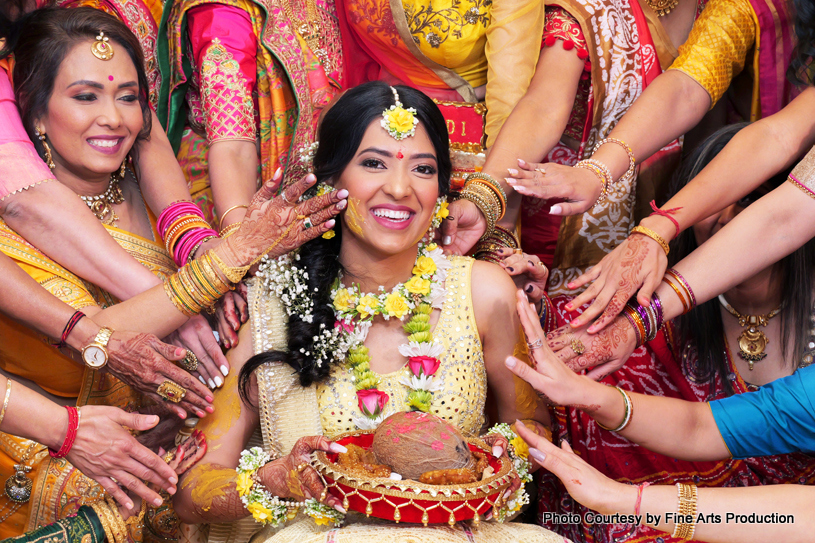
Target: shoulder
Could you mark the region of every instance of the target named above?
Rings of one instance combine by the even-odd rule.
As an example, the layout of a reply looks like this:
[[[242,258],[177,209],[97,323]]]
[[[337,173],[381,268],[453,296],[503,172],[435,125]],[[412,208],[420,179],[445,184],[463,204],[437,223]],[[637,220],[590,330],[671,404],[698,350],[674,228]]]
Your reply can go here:
[[[504,320],[515,315],[515,297],[517,289],[511,277],[497,264],[481,261],[474,261],[472,265],[471,280],[471,288],[473,308],[480,328],[484,323],[492,322],[498,319]]]

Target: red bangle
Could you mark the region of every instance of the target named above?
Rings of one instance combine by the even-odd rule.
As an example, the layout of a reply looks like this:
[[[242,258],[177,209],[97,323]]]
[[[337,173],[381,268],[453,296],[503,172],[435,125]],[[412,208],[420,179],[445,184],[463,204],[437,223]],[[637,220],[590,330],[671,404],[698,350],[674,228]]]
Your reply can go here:
[[[62,348],[67,347],[67,339],[70,334],[73,330],[76,325],[85,315],[82,311],[76,311],[71,317],[67,323],[62,333],[59,343],[55,344],[57,348]]]
[[[69,416],[68,429],[65,440],[59,450],[55,451],[49,448],[49,453],[52,458],[64,458],[70,451],[76,439],[81,415],[78,408],[70,406],[65,406]]]
[[[640,512],[643,490],[652,484],[649,482],[644,482],[638,486],[638,490],[634,513],[635,516],[639,516]]]
[[[682,209],[681,207],[664,210],[659,209],[656,205],[654,200],[650,201],[650,205],[653,211],[650,216],[656,215],[665,217],[671,221],[674,225],[676,230],[675,235],[672,239],[676,239],[679,235],[681,231],[680,226],[678,222],[672,215],[678,211]]]

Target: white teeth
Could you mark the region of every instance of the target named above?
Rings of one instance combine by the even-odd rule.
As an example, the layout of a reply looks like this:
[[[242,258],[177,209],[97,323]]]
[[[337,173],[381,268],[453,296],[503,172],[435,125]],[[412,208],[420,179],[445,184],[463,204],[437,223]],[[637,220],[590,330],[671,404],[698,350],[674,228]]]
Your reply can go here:
[[[387,219],[398,221],[402,221],[406,220],[410,218],[411,213],[407,211],[400,211],[382,208],[377,209],[373,210],[373,214],[378,217],[389,218]]]
[[[107,140],[91,139],[87,141],[92,145],[99,147],[105,147],[110,148],[114,147],[119,144],[119,139],[111,140]]]

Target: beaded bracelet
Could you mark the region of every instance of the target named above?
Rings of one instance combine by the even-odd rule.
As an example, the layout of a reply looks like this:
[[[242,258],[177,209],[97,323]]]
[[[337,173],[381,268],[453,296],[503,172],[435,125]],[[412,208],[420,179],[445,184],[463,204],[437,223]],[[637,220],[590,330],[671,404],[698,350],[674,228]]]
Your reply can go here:
[[[677,518],[679,519],[675,524],[675,528],[671,537],[687,540],[693,539],[695,528],[695,521],[697,514],[697,509],[698,491],[696,485],[692,484],[677,483],[678,505]],[[690,523],[685,521],[690,519]]]
[[[618,145],[624,149],[628,156],[629,160],[629,166],[627,170],[618,180],[618,183],[628,179],[634,175],[636,164],[636,159],[630,146],[620,139],[611,137],[607,137],[597,143],[592,153],[593,156],[601,146],[607,143],[613,143]]]
[[[623,420],[621,424],[615,428],[608,427],[597,421],[599,427],[605,430],[613,432],[619,432],[625,429],[630,422],[633,414],[633,405],[627,392],[618,386],[613,387],[623,396],[625,412]]]
[[[75,441],[78,431],[81,415],[80,409],[72,406],[64,406],[68,412],[68,428],[65,440],[59,450],[55,451],[49,448],[49,453],[52,458],[64,458],[70,451]]]
[[[60,340],[55,346],[58,348],[63,348],[67,347],[67,339],[77,324],[85,315],[82,311],[75,311],[72,315],[69,320],[66,324],[61,335]]]
[[[601,192],[594,204],[595,205],[604,198],[607,196],[608,188],[613,181],[612,175],[609,169],[605,164],[593,159],[586,159],[576,163],[574,167],[589,170],[597,176],[601,184]]]
[[[668,243],[656,232],[642,225],[638,225],[631,230],[631,234],[640,234],[648,237],[654,240],[660,245],[667,256],[670,250]]]

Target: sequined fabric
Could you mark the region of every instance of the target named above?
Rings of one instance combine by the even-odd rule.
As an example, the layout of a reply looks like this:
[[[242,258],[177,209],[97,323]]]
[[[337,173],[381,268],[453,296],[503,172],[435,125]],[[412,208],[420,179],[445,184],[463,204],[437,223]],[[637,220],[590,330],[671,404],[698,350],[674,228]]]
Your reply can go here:
[[[789,180],[806,194],[815,199],[815,146],[807,154],[795,167],[791,173]]]
[[[729,86],[731,81],[744,67],[748,51],[755,43],[757,31],[750,2],[746,0],[711,0],[694,25],[688,39],[679,49],[679,55],[669,69],[681,71],[699,83],[711,95],[711,108],[720,99]]]
[[[482,347],[473,312],[471,296],[471,271],[473,260],[465,257],[451,257],[452,266],[446,282],[447,296],[433,336],[444,344],[445,352],[434,381],[442,383],[442,389],[434,393],[431,412],[455,425],[466,435],[478,435],[484,423],[484,407],[486,396],[486,372],[483,360]],[[353,383],[349,372],[344,367],[334,367],[327,381],[319,385],[317,391],[322,424],[325,435],[329,437],[357,429],[352,419],[361,416]],[[378,388],[391,396],[386,409],[387,414],[405,410],[406,402],[410,389],[400,383],[400,378],[409,377],[409,370],[405,366],[398,371],[380,376],[381,382]]]

